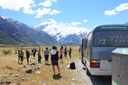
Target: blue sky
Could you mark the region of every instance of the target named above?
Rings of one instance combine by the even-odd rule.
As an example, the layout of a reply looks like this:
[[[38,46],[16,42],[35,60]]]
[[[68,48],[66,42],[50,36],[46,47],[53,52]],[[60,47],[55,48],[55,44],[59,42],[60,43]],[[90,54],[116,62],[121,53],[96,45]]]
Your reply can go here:
[[[128,22],[128,0],[0,0],[0,14],[1,16],[5,16],[11,18],[12,18],[28,25],[35,25],[44,20],[50,19],[54,19],[57,23],[71,23],[76,26],[79,27],[84,27],[88,29],[90,29],[99,24],[123,24],[127,22]]]

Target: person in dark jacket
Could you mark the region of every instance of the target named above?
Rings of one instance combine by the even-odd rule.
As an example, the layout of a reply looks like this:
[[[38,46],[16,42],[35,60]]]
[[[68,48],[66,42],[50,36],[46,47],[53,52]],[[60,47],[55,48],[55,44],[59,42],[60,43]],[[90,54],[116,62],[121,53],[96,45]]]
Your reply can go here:
[[[35,48],[32,49],[33,57],[35,60],[36,52],[37,52]]]
[[[50,51],[51,55],[51,62],[54,74],[55,76],[56,74],[55,69],[55,65],[57,68],[60,75],[60,70],[58,62],[58,54],[57,47],[55,46],[53,46],[51,52]]]
[[[41,63],[41,57],[42,59],[41,54],[41,47],[39,47],[38,52],[38,63]]]
[[[28,50],[26,48],[26,54],[27,60],[27,64],[29,64],[29,60],[30,54]]]
[[[69,52],[69,57],[71,58],[72,49],[71,46],[68,52]]]
[[[23,49],[21,49],[20,56],[21,60],[21,64],[23,64],[23,60],[24,54]]]

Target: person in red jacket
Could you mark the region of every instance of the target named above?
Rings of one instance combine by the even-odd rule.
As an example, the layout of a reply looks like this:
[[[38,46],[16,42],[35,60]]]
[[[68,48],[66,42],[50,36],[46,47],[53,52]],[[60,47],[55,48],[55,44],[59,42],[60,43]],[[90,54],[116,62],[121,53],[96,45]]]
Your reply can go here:
[[[59,52],[60,58],[60,62],[63,63],[63,49],[61,47]]]

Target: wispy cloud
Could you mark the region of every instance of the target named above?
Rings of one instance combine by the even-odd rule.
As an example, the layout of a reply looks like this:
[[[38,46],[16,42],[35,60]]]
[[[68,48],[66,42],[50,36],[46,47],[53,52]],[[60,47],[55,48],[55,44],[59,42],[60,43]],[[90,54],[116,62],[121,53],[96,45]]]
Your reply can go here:
[[[107,10],[103,13],[106,15],[110,15],[109,16],[113,15],[118,14],[118,12],[126,10],[128,10],[128,3],[123,3],[125,4],[120,4],[119,6],[112,10]]]
[[[52,10],[47,8],[40,9],[40,7],[37,11],[36,9],[36,16],[34,17],[39,18],[43,15],[47,14]]]
[[[78,25],[82,23],[80,22],[73,22],[70,24],[74,25]]]
[[[59,13],[63,12],[62,11],[52,10],[49,14],[51,15]]]
[[[46,7],[50,7],[52,4],[53,3],[49,0],[46,1],[38,4],[43,6]]]
[[[89,20],[84,19],[86,20],[83,20],[84,24],[85,23]]]
[[[52,4],[52,2],[57,2],[57,0],[47,0],[44,2],[38,4],[41,5],[45,7],[50,7]]]
[[[36,14],[35,18],[41,18],[42,16],[47,14],[52,15],[59,13],[61,13],[61,11],[53,10],[49,9],[51,8],[46,8],[40,9],[40,7],[37,11],[36,9]]]
[[[0,6],[4,9],[6,9],[18,11],[22,8],[24,9],[28,9],[32,7],[37,6],[35,5],[33,0],[0,0]]]
[[[37,12],[31,9],[23,9],[23,13],[28,14],[35,14]]]
[[[47,14],[52,15],[59,13],[60,13],[62,12],[54,9],[55,10],[53,10],[49,8],[44,8],[40,9],[42,8],[38,8],[35,10],[33,10],[34,7],[38,7],[40,5],[44,6],[45,7],[50,7],[52,4],[52,2],[57,2],[57,0],[47,0],[41,3],[40,3],[37,5],[34,3],[34,0],[0,0],[0,5],[3,9],[7,9],[15,11],[21,11],[22,9],[23,13],[27,14],[31,14],[36,15],[35,18],[41,18],[42,16]]]
[[[116,10],[112,10],[110,11],[105,11],[104,15],[105,13],[105,15],[109,15],[109,16],[117,14],[118,13],[114,11]]]

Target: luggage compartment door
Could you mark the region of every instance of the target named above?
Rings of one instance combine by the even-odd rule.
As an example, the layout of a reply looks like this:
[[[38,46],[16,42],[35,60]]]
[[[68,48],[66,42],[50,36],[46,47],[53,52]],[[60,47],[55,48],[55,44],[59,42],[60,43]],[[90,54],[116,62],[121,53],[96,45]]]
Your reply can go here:
[[[112,63],[111,52],[100,52],[100,69],[103,70],[112,70]]]

